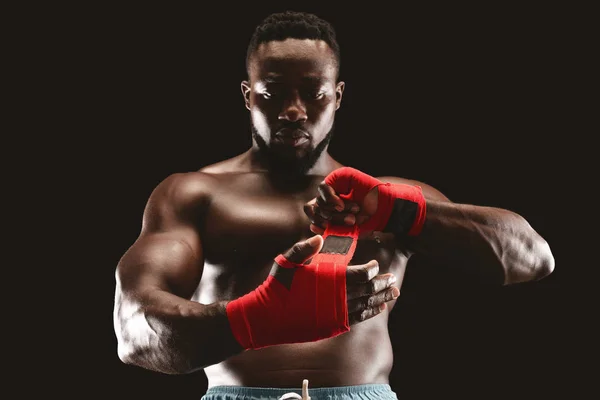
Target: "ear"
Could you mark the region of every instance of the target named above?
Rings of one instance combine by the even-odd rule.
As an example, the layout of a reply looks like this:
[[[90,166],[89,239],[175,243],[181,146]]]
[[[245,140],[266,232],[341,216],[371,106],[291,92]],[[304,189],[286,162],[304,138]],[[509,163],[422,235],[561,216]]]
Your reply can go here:
[[[343,81],[341,81],[337,83],[336,88],[336,110],[340,108],[343,92],[344,92],[345,84]]]
[[[251,90],[250,83],[247,81],[242,81],[241,84],[241,89],[244,99],[245,105],[248,110],[250,110],[250,96]]]

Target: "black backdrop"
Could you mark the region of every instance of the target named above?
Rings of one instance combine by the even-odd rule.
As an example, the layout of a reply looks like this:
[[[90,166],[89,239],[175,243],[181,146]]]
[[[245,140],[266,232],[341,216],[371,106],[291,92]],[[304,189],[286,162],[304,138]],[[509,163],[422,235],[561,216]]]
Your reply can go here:
[[[560,160],[568,149],[562,140],[572,124],[565,73],[572,50],[566,39],[568,12],[543,6],[466,6],[425,4],[415,8],[402,3],[397,10],[354,6],[239,6],[123,5],[115,6],[82,6],[47,10],[50,18],[36,40],[47,69],[38,79],[47,86],[49,115],[69,156],[57,161],[69,171],[67,186],[74,191],[69,207],[75,223],[81,223],[70,249],[67,298],[86,311],[75,313],[67,306],[66,323],[76,328],[65,334],[69,355],[66,373],[69,381],[88,383],[85,392],[109,398],[157,398],[199,399],[207,387],[203,372],[182,376],[168,376],[121,364],[117,357],[112,321],[115,267],[119,258],[137,236],[146,199],[154,187],[170,173],[193,170],[244,151],[250,144],[247,111],[244,107],[239,84],[245,77],[244,62],[246,47],[255,25],[270,12],[290,8],[315,12],[335,24],[342,52],[341,78],[347,83],[330,152],[341,162],[376,175],[395,175],[421,180],[435,186],[454,201],[507,208],[519,213],[551,244],[556,260],[556,272],[543,281],[496,290],[476,288],[438,266],[409,269],[402,294],[390,323],[396,361],[390,383],[403,399],[428,399],[446,395],[468,398],[556,398],[571,383],[572,336],[565,328],[572,317],[565,291],[569,266],[565,231],[564,198],[557,196],[557,184],[565,175]],[[64,391],[65,377],[54,382]]]

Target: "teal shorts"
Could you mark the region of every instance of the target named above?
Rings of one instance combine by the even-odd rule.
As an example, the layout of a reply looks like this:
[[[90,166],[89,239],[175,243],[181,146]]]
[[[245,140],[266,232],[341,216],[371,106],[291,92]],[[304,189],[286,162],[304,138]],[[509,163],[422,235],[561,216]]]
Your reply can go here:
[[[366,384],[368,385],[345,386],[339,387],[309,388],[308,393],[312,400],[398,400],[396,393],[392,391],[391,387],[386,384]],[[301,388],[272,388],[252,387],[230,386],[216,386],[208,389],[206,393],[200,400],[279,400],[284,394],[292,392],[301,395]]]

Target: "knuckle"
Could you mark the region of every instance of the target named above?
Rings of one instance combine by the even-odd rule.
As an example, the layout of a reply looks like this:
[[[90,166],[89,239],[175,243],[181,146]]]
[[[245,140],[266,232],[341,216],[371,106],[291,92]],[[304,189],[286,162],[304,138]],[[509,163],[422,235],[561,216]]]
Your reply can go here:
[[[330,220],[332,218],[332,214],[328,211],[323,209],[320,209],[319,212],[320,216],[324,219],[326,220]]]
[[[322,197],[317,197],[316,200],[316,206],[321,208],[326,206],[327,204],[326,199]]]
[[[295,243],[292,247],[292,251],[295,253],[301,252],[303,247],[300,243]]]
[[[373,262],[373,263],[367,265],[367,269],[373,278],[374,277],[379,273],[379,265],[377,262]]]
[[[324,200],[326,200],[329,194],[328,189],[328,185],[324,184],[320,184],[317,189],[319,194],[318,200],[320,198],[322,198]]]
[[[379,273],[380,268],[379,267],[379,263],[377,262],[375,262],[372,268],[374,272],[375,275]]]
[[[386,293],[386,297],[385,295],[386,301],[390,301],[393,300],[394,296],[393,295],[393,289],[389,289]]]
[[[368,307],[366,306],[365,302],[362,301],[358,302],[357,301],[356,307],[355,305],[356,311],[360,312],[364,312]]]
[[[369,298],[368,296],[366,307],[369,308],[373,307],[375,304],[377,300],[376,296],[370,296]]]
[[[368,288],[370,293],[376,293],[377,291],[377,280],[370,280]]]
[[[302,248],[301,244],[297,243],[291,247],[291,248],[288,254],[288,257],[292,257],[293,258],[297,256],[302,252]]]
[[[362,321],[365,321],[368,317],[369,311],[367,310],[363,310],[360,314],[359,318],[361,322]]]

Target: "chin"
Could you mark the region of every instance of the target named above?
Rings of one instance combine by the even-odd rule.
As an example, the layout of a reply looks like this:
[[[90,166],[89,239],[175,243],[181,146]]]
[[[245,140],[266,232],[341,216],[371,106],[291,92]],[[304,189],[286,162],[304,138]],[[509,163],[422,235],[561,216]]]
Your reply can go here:
[[[286,146],[274,145],[270,147],[270,152],[280,158],[291,161],[296,160],[300,162],[302,159],[309,158],[313,151],[313,149],[308,146],[304,146],[296,147]]]

